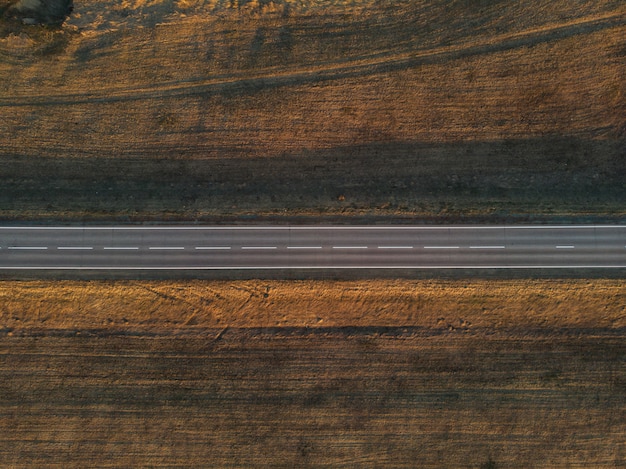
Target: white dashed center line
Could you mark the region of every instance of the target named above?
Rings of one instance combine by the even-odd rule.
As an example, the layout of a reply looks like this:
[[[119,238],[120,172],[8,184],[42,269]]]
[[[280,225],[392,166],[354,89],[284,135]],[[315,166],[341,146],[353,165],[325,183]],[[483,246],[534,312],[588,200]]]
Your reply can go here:
[[[287,246],[287,249],[296,250],[317,250],[322,249],[322,246]]]
[[[76,246],[78,247],[57,247],[58,250],[91,250],[94,248],[92,247],[80,247]]]
[[[164,250],[162,251],[171,250],[183,250],[186,248],[182,247],[149,247],[149,250]]]
[[[556,249],[573,249],[576,247],[572,245],[558,245],[557,244]]]
[[[197,247],[194,249],[199,250],[229,250],[232,248],[229,246],[207,246],[205,247]]]
[[[460,249],[460,247],[458,246],[424,246],[424,249]]]
[[[393,249],[406,250],[413,249],[413,246],[378,246],[378,249]]]
[[[332,249],[334,249],[359,250],[368,249],[368,247],[366,246],[333,246]]]
[[[244,246],[240,249],[245,250],[274,250],[278,248],[275,246]]]
[[[27,246],[11,246],[7,248],[10,250],[46,250],[49,248],[45,247]]]
[[[472,246],[468,247],[471,249],[505,249],[505,246],[501,245],[497,246]]]
[[[103,247],[103,250],[139,250],[139,247]]]

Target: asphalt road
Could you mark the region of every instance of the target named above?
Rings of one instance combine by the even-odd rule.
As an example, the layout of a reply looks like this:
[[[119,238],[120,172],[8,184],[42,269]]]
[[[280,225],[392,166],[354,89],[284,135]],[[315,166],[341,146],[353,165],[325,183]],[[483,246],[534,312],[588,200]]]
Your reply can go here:
[[[0,227],[0,271],[28,270],[206,270],[347,269],[394,269],[551,268],[626,268],[626,226],[241,226],[237,227],[213,226],[162,227],[158,226],[82,227]]]

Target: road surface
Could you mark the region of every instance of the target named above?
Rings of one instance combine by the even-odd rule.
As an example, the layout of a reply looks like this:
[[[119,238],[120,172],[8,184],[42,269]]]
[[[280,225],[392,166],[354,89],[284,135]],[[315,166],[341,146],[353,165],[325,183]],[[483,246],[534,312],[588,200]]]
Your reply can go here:
[[[458,226],[135,226],[103,227],[0,227],[0,271],[35,270],[249,270],[305,269],[501,269],[548,268],[553,269],[608,268],[626,268],[626,226]]]

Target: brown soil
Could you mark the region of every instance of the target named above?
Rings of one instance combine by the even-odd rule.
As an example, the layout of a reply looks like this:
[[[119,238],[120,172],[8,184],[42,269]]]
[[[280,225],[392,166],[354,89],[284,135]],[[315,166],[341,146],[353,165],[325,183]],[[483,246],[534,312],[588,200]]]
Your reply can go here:
[[[77,3],[73,17],[61,28],[29,27],[10,20],[0,22],[0,216],[6,219],[205,220],[246,215],[432,217],[625,216],[625,8],[622,1],[374,1],[86,0]],[[1,281],[0,286],[0,467],[455,467],[466,468],[621,467],[626,465],[626,290],[621,280],[575,280],[179,281]]]
[[[547,467],[620,467],[626,463],[626,345],[626,291],[623,280],[463,281],[369,281],[103,282],[3,282],[0,286],[0,374],[0,465],[11,467],[225,467],[314,467],[318,466],[512,468]]]
[[[406,467],[515,468],[622,467],[626,461],[625,435],[626,383],[624,337],[537,335],[525,338],[426,336],[410,333],[380,333],[372,331],[318,335],[308,332],[285,336],[238,330],[225,333],[218,342],[204,339],[114,337],[109,339],[48,337],[4,338],[0,344],[0,413],[0,461],[4,467]]]

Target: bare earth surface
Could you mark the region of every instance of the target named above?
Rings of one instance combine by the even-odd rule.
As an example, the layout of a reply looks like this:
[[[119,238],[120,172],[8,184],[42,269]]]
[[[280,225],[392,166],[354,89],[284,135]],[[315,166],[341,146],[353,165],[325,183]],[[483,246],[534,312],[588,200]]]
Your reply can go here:
[[[626,291],[622,280],[378,281],[94,282],[3,282],[0,286],[1,320],[0,355],[0,464],[12,467],[207,467],[293,467],[312,466],[355,467],[622,467],[626,462],[626,344]]]
[[[496,337],[459,333],[433,335],[419,331],[392,328],[388,330],[321,331],[306,329],[271,331],[246,329],[227,331],[219,338],[129,337],[89,338],[40,336],[3,339],[0,343],[1,396],[0,460],[5,467],[460,467],[544,468],[549,467],[622,467],[626,461],[624,344],[623,335],[581,333]]]
[[[0,220],[92,221],[242,221],[242,216],[318,220],[511,220],[547,217],[624,221],[626,158],[626,7],[621,0],[446,1],[378,0],[77,0],[71,18],[59,28],[25,25],[4,15],[0,20]],[[0,467],[296,467],[613,468],[626,466],[626,294],[624,279],[566,280],[457,280],[291,281],[0,281]],[[10,2],[0,0],[0,14],[5,15]]]

